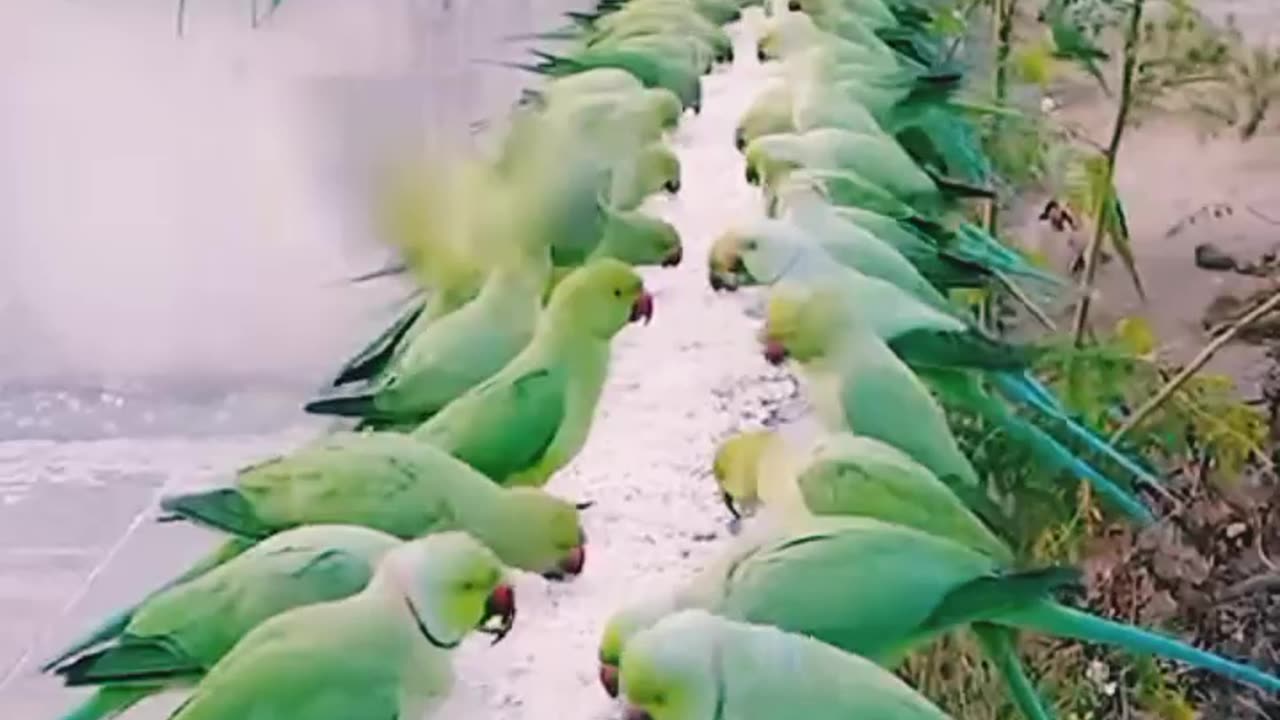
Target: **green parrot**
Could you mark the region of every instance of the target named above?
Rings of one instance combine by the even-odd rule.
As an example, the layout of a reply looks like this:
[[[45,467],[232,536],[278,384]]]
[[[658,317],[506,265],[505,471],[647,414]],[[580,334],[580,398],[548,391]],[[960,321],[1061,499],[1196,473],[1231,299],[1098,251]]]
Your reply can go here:
[[[933,302],[923,302],[918,294],[883,276],[873,277],[839,263],[824,247],[783,234],[754,233],[741,242],[718,242],[712,260],[712,277],[723,277],[712,284],[726,289],[745,284],[789,282],[840,288],[831,298],[845,306],[843,311],[885,343],[946,400],[979,415],[1018,438],[1046,462],[1089,480],[1098,491],[1140,522],[1150,522],[1150,512],[1132,493],[1105,477],[1043,431],[1016,415],[983,388],[979,377],[990,380],[995,389],[1009,401],[1031,408],[1041,417],[1120,465],[1147,484],[1157,483],[1152,474],[1105,439],[1101,434],[1075,421],[1049,390],[1029,373],[1037,351],[994,340],[966,320]]]
[[[1004,246],[1000,241],[983,229],[971,223],[961,223],[956,230],[949,229],[940,218],[923,215],[881,187],[871,182],[861,175],[847,170],[825,170],[806,168],[788,173],[788,179],[795,188],[808,187],[807,193],[817,192],[836,208],[835,212],[843,218],[861,226],[900,249],[904,254],[919,255],[920,251],[911,248],[922,239],[940,249],[951,262],[966,263],[989,272],[997,271],[1033,280],[1052,289],[1060,289],[1067,284],[1064,280],[1037,268],[1017,252]],[[773,215],[779,214],[782,208],[782,192],[774,200]],[[910,239],[911,235],[917,237],[914,244]]]
[[[599,68],[617,68],[631,73],[647,87],[665,88],[679,97],[683,106],[696,112],[700,109],[702,96],[700,77],[704,69],[703,47],[694,36],[642,35],[623,38],[604,44],[591,46],[566,55],[556,55],[539,51],[533,51],[540,61],[536,64],[518,64],[514,67],[549,77],[560,77]]]
[[[303,407],[308,413],[362,418],[370,428],[419,424],[462,394],[503,368],[531,340],[540,310],[543,291],[551,276],[550,250],[539,242],[540,248],[531,253],[518,253],[492,271],[474,300],[404,340],[404,348],[392,359],[389,366],[368,386],[356,392],[327,396],[312,400]]]
[[[827,46],[844,62],[876,67],[888,74],[900,73],[905,68],[913,67],[913,63],[896,53],[887,45],[873,35],[860,37],[853,40],[829,33],[817,27],[812,17],[804,13],[789,12],[772,18],[764,25],[757,41],[757,56],[760,61],[782,60],[820,44]]]
[[[778,365],[790,358],[801,364],[818,417],[829,431],[847,431],[879,440],[907,454],[949,484],[972,488],[978,487],[978,476],[951,434],[945,414],[921,380],[903,363],[874,331],[852,312],[847,311],[836,292],[824,285],[806,289],[794,284],[775,286],[770,294],[762,337],[767,360]]]
[[[1110,61],[1110,54],[1101,48],[1078,19],[1072,16],[1069,0],[1051,0],[1038,15],[1038,21],[1047,25],[1055,57],[1064,60],[1075,62],[1081,66],[1095,79],[1106,94],[1110,95],[1110,89],[1100,64]]]
[[[543,485],[554,472],[574,457],[585,443],[607,372],[611,339],[627,322],[651,318],[654,304],[636,271],[614,259],[598,259],[575,271],[556,287],[530,344],[498,374],[460,397],[421,426],[412,436],[442,448],[503,485]]]
[[[839,433],[822,436],[803,452],[787,446],[787,441],[774,431],[765,430],[738,434],[721,443],[712,470],[727,508],[735,518],[761,504],[798,519],[811,515],[862,516],[910,527],[955,541],[1006,563],[1014,561],[1012,552],[969,507],[987,505],[989,512],[999,514],[995,505],[976,492],[964,500],[917,462],[891,446],[871,438]],[[788,465],[780,458],[794,456]]]
[[[374,528],[405,539],[452,530],[463,530],[488,545],[506,564],[556,579],[580,573],[585,557],[578,509],[573,504],[534,488],[503,488],[438,448],[400,433],[336,433],[284,456],[273,458],[241,470],[233,487],[165,497],[160,507],[177,517],[244,538],[257,539],[300,525],[322,523],[354,524]]]
[[[789,173],[798,168],[811,168],[819,170],[848,170],[876,185],[921,213],[936,214],[946,211],[956,200],[964,198],[993,198],[994,194],[991,190],[948,180],[921,169],[893,138],[883,133],[857,133],[836,128],[822,128],[799,134],[777,134],[757,138],[746,150],[746,175],[748,182],[761,185],[775,194]]]
[[[621,690],[627,705],[625,720],[700,720],[706,718],[733,718],[737,720],[772,720],[791,717],[819,720],[847,720],[861,718],[880,720],[947,720],[947,715],[898,678],[872,662],[813,639],[767,626],[735,622],[698,610],[688,610],[668,616],[635,637],[628,645],[619,670]]]
[[[1130,652],[1158,655],[1280,693],[1280,678],[1167,637],[1066,606],[1053,600],[1053,591],[1077,583],[1078,573],[1065,567],[1013,571],[996,559],[952,541],[911,528],[866,518],[816,518],[810,529],[773,530],[744,537],[730,551],[677,590],[643,600],[615,614],[606,625],[600,645],[601,681],[616,688],[618,658],[626,659],[631,640],[669,614],[684,609],[702,609],[732,620],[771,625],[786,631],[807,635],[890,668],[896,667],[908,653],[950,631],[971,626],[991,639],[1001,638],[1002,631],[1029,631],[1115,646]],[[997,668],[1009,668],[1006,657],[997,659]],[[998,640],[984,647],[999,647]]]
[[[989,420],[1029,447],[1042,461],[1077,478],[1083,478],[1102,497],[1141,524],[1155,521],[1148,507],[1129,490],[1106,477],[1054,439],[989,395],[968,367],[955,367],[981,354],[990,369],[1005,370],[1022,365],[1007,344],[987,338],[952,317],[942,315],[917,302],[894,302],[896,287],[843,268],[847,280],[818,279],[803,286],[796,282],[776,287],[769,300],[765,355],[771,362],[780,363],[792,356],[803,366],[813,388],[814,402],[829,427],[874,437],[905,451],[945,481],[958,466],[949,450],[955,446],[940,407],[927,392],[930,386],[942,397]],[[952,326],[952,331],[920,330],[919,318],[931,314]],[[877,407],[913,408],[900,414],[880,417],[866,409]],[[1042,386],[1036,385],[1027,402],[1046,405],[1057,400],[1040,398]],[[1023,371],[1009,384],[1025,387],[1034,381]],[[910,368],[918,369],[929,381],[928,386]],[[900,358],[914,358],[911,368]],[[1081,426],[1081,434],[1093,434]]]
[[[833,243],[820,243],[813,235],[789,220],[762,219],[725,232],[713,243],[709,260],[710,281],[713,289],[733,290],[742,285],[771,284],[783,279],[816,276],[842,277],[848,268],[899,287],[930,307],[944,313],[955,313],[947,298],[932,284],[896,249],[867,232],[846,232]]]
[[[77,644],[44,667],[62,677],[68,686],[96,686],[94,694],[62,720],[93,720],[115,716],[149,696],[169,688],[193,684],[243,636],[266,619],[295,607],[345,598],[364,589],[383,555],[402,543],[393,536],[365,527],[337,525],[314,525],[282,532],[261,542],[236,557],[194,579],[166,587],[129,610],[123,623],[110,622],[114,629],[108,634],[97,633],[92,645]]]
[[[837,207],[828,202],[819,183],[811,182],[803,172],[790,174],[774,195],[779,208],[779,216],[791,221],[810,234],[843,264],[856,268],[870,240],[887,244],[912,263],[929,282],[940,289],[982,287],[1003,276],[1029,280],[1037,289],[1056,290],[1065,285],[1063,280],[1036,267],[1016,252],[992,242],[988,235],[968,242],[966,235],[957,234],[955,240],[942,243],[893,218],[863,209]],[[863,271],[879,277],[875,271]]]
[[[399,314],[392,324],[345,363],[331,384],[335,386],[374,378],[404,349],[404,337],[414,337],[435,322],[470,302],[480,292],[494,258],[506,257],[514,238],[526,239],[520,228],[531,223],[530,213],[539,212],[540,197],[515,180],[503,177],[492,167],[471,157],[450,163],[414,164],[395,170],[379,196],[376,211],[380,234],[400,249],[404,265],[428,292],[426,300],[417,300]]]
[[[633,266],[653,266],[674,267],[682,261],[683,247],[680,235],[675,226],[664,220],[639,211],[614,211],[609,213],[600,243],[591,254],[590,259],[612,258]]]
[[[309,605],[274,616],[253,629],[202,678],[189,699],[175,711],[171,720],[247,720],[251,718],[291,718],[297,720],[349,720],[354,717],[385,718],[422,718],[447,695],[453,680],[450,654],[472,630],[483,627],[489,617],[500,616],[499,639],[510,629],[515,617],[514,591],[504,580],[502,566],[490,551],[463,533],[444,533],[408,543],[387,553],[364,590],[346,599]]]

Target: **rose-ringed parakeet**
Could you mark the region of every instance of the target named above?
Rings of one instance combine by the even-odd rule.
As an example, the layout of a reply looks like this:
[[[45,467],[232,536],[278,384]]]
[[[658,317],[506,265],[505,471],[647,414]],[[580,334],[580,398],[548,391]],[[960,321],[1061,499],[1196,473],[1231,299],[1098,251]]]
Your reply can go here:
[[[766,626],[735,622],[698,610],[688,610],[668,616],[630,641],[620,667],[621,692],[627,705],[625,720],[693,720],[731,718],[738,720],[771,720],[788,717],[834,720],[861,718],[881,720],[947,720],[948,716],[898,678],[870,661],[810,638]]]
[[[417,429],[412,436],[444,449],[503,485],[542,485],[557,470],[573,458],[585,443],[608,369],[611,339],[626,323],[652,317],[653,302],[635,271],[619,261],[601,258],[575,271],[556,287],[530,344],[494,377],[463,395]]]
[[[296,720],[349,720],[354,717],[387,718],[422,718],[446,696],[452,684],[451,651],[490,617],[501,617],[500,637],[510,628],[515,616],[514,592],[504,581],[502,565],[490,551],[464,533],[447,533],[408,543],[385,555],[368,585],[360,593],[341,600],[305,606],[277,615],[254,628],[206,674],[187,701],[172,715],[173,720],[246,720],[250,718],[292,718]]]
[[[108,634],[99,633],[92,645],[74,646],[44,667],[60,676],[69,687],[90,686],[97,688],[93,695],[63,720],[93,720],[117,715],[137,702],[167,688],[193,684],[255,626],[276,614],[304,605],[341,599],[363,590],[382,556],[402,543],[391,535],[363,527],[339,525],[312,525],[281,532],[195,578],[163,588],[127,612],[127,619]]]
[[[488,545],[507,565],[557,578],[580,573],[584,559],[584,539],[575,505],[534,488],[503,488],[440,449],[405,434],[365,432],[333,434],[288,454],[241,469],[233,487],[166,497],[161,508],[174,515],[240,537],[256,539],[299,525],[321,523],[353,524],[375,528],[405,539],[452,530],[463,530]]]

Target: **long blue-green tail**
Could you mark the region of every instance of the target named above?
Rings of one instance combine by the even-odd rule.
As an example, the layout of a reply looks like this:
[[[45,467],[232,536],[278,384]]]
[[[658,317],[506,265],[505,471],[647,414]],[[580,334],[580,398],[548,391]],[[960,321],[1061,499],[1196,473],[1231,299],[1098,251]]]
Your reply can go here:
[[[1178,661],[1246,683],[1254,685],[1273,693],[1280,693],[1280,678],[1247,664],[1231,660],[1210,652],[1198,649],[1179,640],[1063,606],[1052,601],[1046,600],[994,618],[992,622],[1073,639],[1116,646],[1133,653],[1154,655]]]
[[[99,688],[86,700],[66,714],[60,720],[108,720],[119,715],[134,705],[162,688],[155,686],[140,685],[142,686],[107,686]]]
[[[1008,686],[1015,704],[1023,715],[1029,720],[1054,720],[1054,716],[1045,706],[1043,700],[1029,677],[1019,656],[1014,641],[1015,631],[1011,628],[992,625],[985,623],[975,623],[970,627],[988,657]]]
[[[1056,467],[1088,482],[1095,492],[1136,521],[1144,525],[1154,522],[1155,518],[1145,504],[1129,490],[1120,486],[1077,457],[1068,449],[1042,430],[1012,413],[1005,413],[1002,426],[1013,435],[1027,443],[1037,456]]]
[[[1135,460],[1121,451],[1093,430],[1071,418],[1068,412],[1044,385],[1028,373],[1000,373],[992,376],[993,383],[999,392],[1012,401],[1031,407],[1065,428],[1072,436],[1085,444],[1093,451],[1112,459],[1141,481],[1153,485],[1158,483],[1158,478]]]
[[[954,251],[986,266],[1010,275],[1033,280],[1058,288],[1064,288],[1069,284],[1066,280],[1036,267],[1018,253],[1002,244],[994,237],[978,226],[966,222],[956,230],[953,241]]]
[[[79,638],[46,662],[40,668],[42,672],[48,672],[72,657],[86,650],[118,636],[122,633],[145,600],[125,608],[110,616],[85,635]]]

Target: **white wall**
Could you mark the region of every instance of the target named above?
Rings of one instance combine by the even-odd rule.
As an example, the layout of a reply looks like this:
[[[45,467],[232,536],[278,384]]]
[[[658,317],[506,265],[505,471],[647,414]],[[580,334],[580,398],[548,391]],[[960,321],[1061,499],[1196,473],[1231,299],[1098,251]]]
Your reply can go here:
[[[517,57],[523,46],[495,41],[504,34],[551,28],[572,0],[454,0],[449,12],[439,0],[286,0],[278,14],[256,31],[248,27],[249,0],[189,0],[185,37],[174,34],[175,0],[3,0],[0,4],[0,385],[56,386],[61,383],[237,383],[251,378],[307,386],[332,367],[396,295],[387,288],[337,287],[337,279],[380,263],[384,255],[365,231],[364,214],[367,170],[388,153],[404,153],[411,142],[446,133],[460,141],[470,120],[501,113],[529,77],[469,61],[479,57]]]

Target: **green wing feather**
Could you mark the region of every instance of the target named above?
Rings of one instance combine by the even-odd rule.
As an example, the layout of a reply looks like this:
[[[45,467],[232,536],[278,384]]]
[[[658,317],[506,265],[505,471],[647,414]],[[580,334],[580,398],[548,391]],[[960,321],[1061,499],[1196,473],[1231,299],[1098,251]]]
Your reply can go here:
[[[1036,351],[1026,346],[1017,345],[990,338],[976,331],[949,332],[928,328],[924,328],[901,333],[887,342],[891,350],[909,364],[953,368],[957,367],[990,370],[1025,370],[1035,358]]]
[[[424,425],[415,436],[438,446],[498,482],[537,464],[550,446],[559,431],[565,415],[567,380],[563,372],[543,368],[526,373],[510,381],[495,378],[462,397]]]

